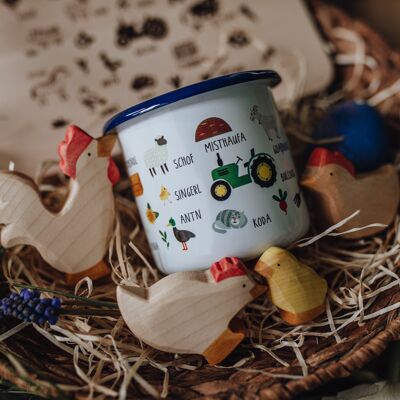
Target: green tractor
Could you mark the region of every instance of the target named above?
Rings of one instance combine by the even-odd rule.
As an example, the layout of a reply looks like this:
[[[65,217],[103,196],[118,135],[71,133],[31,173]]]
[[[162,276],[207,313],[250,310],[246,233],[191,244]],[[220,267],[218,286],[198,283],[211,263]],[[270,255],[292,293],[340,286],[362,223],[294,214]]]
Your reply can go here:
[[[265,188],[270,187],[275,183],[277,176],[276,168],[273,162],[273,158],[266,153],[261,153],[255,154],[254,147],[251,151],[250,160],[244,163],[244,167],[247,168],[247,174],[239,176],[239,167],[238,163],[244,159],[237,157],[237,162],[225,165],[217,152],[217,159],[218,167],[211,171],[212,178],[214,182],[211,187],[211,194],[214,199],[221,201],[228,199],[231,194],[232,189],[246,185],[253,182],[260,186]]]

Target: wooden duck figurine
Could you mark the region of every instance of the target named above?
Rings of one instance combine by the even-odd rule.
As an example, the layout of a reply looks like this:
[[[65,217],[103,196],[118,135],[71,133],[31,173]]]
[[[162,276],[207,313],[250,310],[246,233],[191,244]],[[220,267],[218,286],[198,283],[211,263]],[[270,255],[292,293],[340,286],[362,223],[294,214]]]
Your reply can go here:
[[[21,174],[7,171],[0,171],[0,225],[4,225],[0,238],[1,245],[6,248],[17,245],[32,245],[38,250],[44,260],[54,268],[66,274],[66,284],[73,284],[87,275],[95,280],[109,274],[110,269],[103,259],[107,251],[115,223],[113,185],[119,178],[119,171],[110,156],[115,140],[115,136],[106,136],[96,140],[76,126],[68,126],[65,138],[59,145],[60,167],[65,174],[71,177],[69,195],[61,211],[55,214],[49,211],[41,200],[37,185],[28,177]]]
[[[176,227],[176,223],[174,219],[172,218],[171,217],[167,226],[169,226],[173,227],[173,232],[175,237],[177,241],[181,242],[183,247],[182,250],[186,251],[187,250],[188,250],[187,244],[186,242],[195,237],[195,234],[187,230],[181,230],[177,228]]]
[[[316,148],[312,153],[308,161],[307,166],[301,179],[300,184],[309,191],[314,201],[315,209],[319,215],[319,219],[323,229],[332,226],[359,210],[359,214],[336,230],[342,232],[355,228],[377,223],[388,225],[392,222],[396,214],[399,201],[399,183],[397,171],[393,165],[387,164],[374,171],[361,176],[356,176],[353,164],[339,152],[333,152],[323,148]],[[386,228],[377,226],[345,234],[341,236],[348,239],[357,239],[376,234]]]
[[[207,271],[183,272],[178,272],[165,277],[147,289],[136,287],[117,287],[117,300],[122,315],[127,325],[135,335],[146,343],[153,347],[166,352],[202,354],[210,364],[217,364],[230,354],[245,337],[242,324],[238,319],[231,320],[246,304],[266,291],[266,287],[254,283],[249,278],[241,261],[236,258],[225,258],[213,264]]]
[[[271,247],[263,253],[256,265],[255,270],[267,279],[269,288],[268,295],[272,303],[278,307],[282,320],[291,325],[298,325],[303,324],[315,318],[325,310],[325,299],[327,291],[327,284],[326,280],[320,277],[312,268],[299,262],[292,254],[285,250],[278,247]]]

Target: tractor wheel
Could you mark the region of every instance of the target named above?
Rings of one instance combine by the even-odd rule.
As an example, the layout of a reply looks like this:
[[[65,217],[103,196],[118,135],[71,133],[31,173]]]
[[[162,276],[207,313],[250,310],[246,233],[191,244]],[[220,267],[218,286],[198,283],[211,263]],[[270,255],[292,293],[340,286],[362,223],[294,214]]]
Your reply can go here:
[[[219,201],[223,201],[227,199],[231,194],[232,189],[231,189],[230,185],[226,182],[221,180],[214,182],[211,187],[211,194],[214,199]]]
[[[276,182],[277,174],[275,166],[271,159],[265,154],[261,154],[255,158],[251,163],[250,168],[250,174],[253,179],[255,183],[262,187],[270,187]]]

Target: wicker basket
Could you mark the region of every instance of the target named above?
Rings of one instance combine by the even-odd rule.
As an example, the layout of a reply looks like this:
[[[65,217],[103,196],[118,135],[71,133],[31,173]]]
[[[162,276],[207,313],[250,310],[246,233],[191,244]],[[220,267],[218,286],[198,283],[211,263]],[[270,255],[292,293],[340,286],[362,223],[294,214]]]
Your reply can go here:
[[[343,334],[346,339],[337,345],[333,339],[321,341],[318,345],[314,343],[304,344],[303,356],[309,368],[309,375],[300,379],[290,379],[278,378],[273,375],[296,375],[302,372],[295,358],[289,367],[278,367],[272,358],[264,354],[257,354],[255,359],[246,363],[244,371],[235,371],[216,367],[206,366],[193,371],[175,371],[170,374],[168,397],[176,399],[197,399],[203,397],[209,399],[259,399],[278,400],[291,399],[299,394],[313,389],[335,378],[346,377],[382,353],[390,342],[400,338],[400,319],[396,310],[359,326],[351,323]],[[83,383],[76,374],[69,354],[64,354],[56,347],[47,342],[32,328],[27,328],[6,341],[6,346],[1,345],[3,355],[0,362],[0,374],[1,378],[26,391],[48,398],[72,398],[75,396],[63,394],[63,384],[78,387]],[[141,375],[161,393],[162,389],[163,374],[155,373],[153,368],[141,367]],[[391,292],[379,298],[371,311],[400,301],[400,294],[397,288]],[[11,360],[15,358],[24,357],[30,360],[30,370],[25,371],[21,378],[21,372],[16,370]],[[127,398],[148,398],[145,393],[132,387]],[[47,384],[46,380],[57,383]],[[4,357],[5,349],[9,357]],[[74,398],[86,398],[86,396],[78,396]]]
[[[153,357],[162,365],[167,365],[169,373],[168,396],[177,399],[197,399],[201,397],[209,399],[289,399],[302,392],[308,391],[332,379],[347,376],[381,353],[390,342],[400,338],[400,320],[396,306],[380,315],[378,311],[400,302],[400,293],[395,286],[378,295],[368,311],[370,315],[376,313],[376,318],[366,319],[361,323],[351,322],[340,331],[340,341],[333,336],[317,338],[306,336],[301,348],[301,354],[308,369],[306,375],[294,352],[289,348],[282,347],[276,354],[287,363],[283,365],[258,348],[251,346],[247,339],[229,358],[224,367],[212,367],[203,364],[199,356],[186,356],[184,360],[145,348],[144,357]],[[87,398],[96,393],[97,398],[110,398],[112,394],[103,392],[91,381],[87,381],[85,373],[79,373],[73,361],[75,354],[72,347],[63,351],[53,343],[44,339],[45,333],[29,325],[9,338],[0,340],[0,375],[3,380],[8,381],[22,389],[45,397],[58,398]],[[373,98],[384,89],[393,85],[394,77],[400,75],[400,56],[388,48],[381,38],[362,23],[354,21],[333,6],[314,1],[312,6],[322,31],[332,44],[335,53],[351,53],[352,49],[338,33],[336,27],[346,27],[363,37],[368,45],[365,52],[381,60],[378,69],[380,85],[374,87],[374,93],[369,88],[374,77],[370,70],[355,71],[356,67],[337,65],[339,75],[343,80],[341,84],[347,97]],[[148,363],[140,366],[140,379],[136,378],[137,385],[129,383],[123,391],[120,387],[109,388],[123,398],[149,398],[155,394],[145,385],[151,385],[156,392],[166,394],[165,371]],[[376,105],[389,114],[395,114],[400,109],[400,94],[383,98],[375,98]],[[392,228],[384,235],[372,240],[375,247],[383,246],[386,242],[393,241],[397,234],[396,228]],[[102,366],[96,365],[106,382],[108,375],[119,373],[109,364]],[[149,252],[143,235],[136,244],[147,257]],[[112,293],[115,284],[107,281],[102,287],[103,293]],[[20,255],[33,264],[37,262],[37,254]],[[13,329],[18,323],[6,320],[7,328]],[[127,343],[129,331],[118,339],[123,343]],[[132,200],[125,186],[122,195]],[[123,386],[123,373],[118,382]],[[3,272],[9,267],[3,263]],[[9,286],[4,285],[4,294]]]

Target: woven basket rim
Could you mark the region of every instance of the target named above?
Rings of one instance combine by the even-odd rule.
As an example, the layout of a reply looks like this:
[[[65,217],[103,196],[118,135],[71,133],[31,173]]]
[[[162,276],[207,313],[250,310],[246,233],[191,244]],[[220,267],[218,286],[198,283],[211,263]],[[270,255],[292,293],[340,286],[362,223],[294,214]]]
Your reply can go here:
[[[357,326],[358,336],[344,338],[342,343],[346,345],[348,350],[344,353],[340,351],[340,345],[327,346],[329,359],[321,357],[319,362],[312,367],[308,375],[292,380],[286,380],[276,377],[271,380],[271,375],[258,374],[253,380],[249,376],[248,381],[236,379],[238,375],[233,372],[213,376],[216,369],[208,371],[210,378],[208,382],[200,383],[204,377],[200,371],[198,383],[191,381],[181,374],[174,377],[177,385],[170,388],[169,398],[202,398],[213,399],[232,398],[278,400],[291,399],[302,393],[312,390],[327,382],[337,378],[347,377],[383,352],[392,341],[400,339],[400,318],[398,310],[377,318],[374,324],[370,319],[372,331],[364,335]],[[30,372],[25,376],[20,376],[6,358],[1,358],[0,363],[0,377],[28,392],[41,396],[53,398],[63,398],[59,384],[52,385],[40,380],[37,371]],[[328,18],[316,15],[316,19],[320,22],[320,30],[325,31],[335,26],[335,22]],[[339,19],[341,11],[334,6],[322,3],[318,0],[309,0],[313,3],[314,9],[331,7],[335,12],[334,17]],[[378,33],[372,32],[375,46],[382,50],[380,39]],[[396,56],[391,54],[396,69],[400,68],[400,52]],[[347,80],[351,73],[351,66],[341,67],[341,71],[347,73]],[[262,363],[258,364],[261,370],[270,371],[269,367]],[[380,300],[393,302],[394,298],[378,296]],[[347,94],[349,98],[356,95],[357,88]],[[365,34],[365,27],[358,22],[357,27]],[[396,301],[399,301],[398,286],[396,289]],[[399,101],[396,106],[391,106],[393,110],[398,110]],[[293,365],[288,366],[297,368],[295,359]],[[389,48],[385,47],[385,54],[389,53]],[[65,398],[70,398],[71,394],[66,394]],[[263,359],[269,356],[262,354]],[[280,365],[276,370],[282,369]],[[206,387],[209,382],[213,384]],[[360,80],[360,85],[365,83]],[[213,368],[208,366],[203,369]],[[325,35],[328,39],[330,35]]]
[[[261,391],[260,396],[261,399],[275,400],[288,400],[301,393],[312,390],[333,379],[347,377],[351,375],[353,371],[359,369],[376,357],[382,354],[391,341],[400,340],[400,317],[395,318],[397,319],[392,320],[386,328],[371,338],[368,342],[358,349],[335,362],[325,367],[319,367],[306,377],[283,384],[277,383],[268,388]]]

